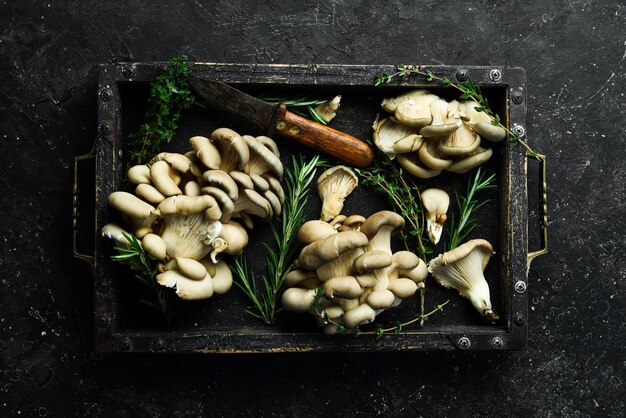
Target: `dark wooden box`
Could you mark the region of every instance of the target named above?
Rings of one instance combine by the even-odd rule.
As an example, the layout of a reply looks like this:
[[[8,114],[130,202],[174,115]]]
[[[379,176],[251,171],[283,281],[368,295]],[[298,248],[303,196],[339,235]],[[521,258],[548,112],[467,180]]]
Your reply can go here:
[[[222,352],[369,351],[463,349],[525,349],[527,342],[528,298],[527,294],[528,232],[527,155],[521,146],[505,141],[494,146],[494,156],[484,167],[497,175],[498,190],[489,195],[491,202],[479,211],[479,226],[473,236],[489,239],[496,251],[486,272],[494,304],[502,318],[497,325],[489,325],[456,291],[443,289],[431,278],[427,279],[426,310],[446,300],[450,300],[443,312],[436,312],[421,328],[414,324],[397,335],[390,333],[377,340],[371,335],[324,336],[311,315],[279,312],[277,327],[268,327],[243,313],[248,301],[234,285],[228,294],[197,302],[184,302],[177,305],[180,311],[175,322],[167,327],[137,303],[138,295],[130,270],[109,260],[113,252],[111,242],[100,238],[99,230],[113,215],[105,200],[110,193],[123,187],[126,166],[125,142],[141,121],[150,84],[164,65],[157,63],[123,63],[99,66],[98,115],[99,130],[95,143],[95,229],[93,266],[95,297],[95,343],[98,351]],[[380,108],[380,100],[410,88],[427,88],[445,97],[455,97],[453,89],[417,76],[400,82],[374,88],[373,81],[377,74],[394,71],[394,66],[292,65],[264,65],[209,63],[194,63],[190,69],[199,76],[226,82],[251,93],[266,93],[278,90],[284,94],[311,93],[327,96],[342,94],[342,106],[331,126],[362,139],[371,138],[371,125]],[[525,74],[522,68],[429,66],[436,75],[449,75],[456,82],[469,75],[484,91],[493,107],[511,129],[522,132],[526,121]],[[187,138],[194,135],[208,135],[216,127],[227,126],[243,134],[262,135],[254,126],[218,111],[192,110],[184,114],[180,129],[168,149],[183,152],[188,151]],[[388,207],[385,197],[361,185],[347,200],[344,212],[367,215]],[[268,225],[260,225],[251,235],[251,243],[246,253],[254,270],[263,274],[262,242],[270,237]],[[409,319],[418,312],[419,298],[416,294],[397,308],[379,315],[376,322],[385,325]],[[469,175],[447,173],[419,183],[425,187],[433,185],[463,191]],[[283,163],[287,164],[296,151],[310,157],[312,152],[275,137],[281,149]],[[320,202],[312,190],[307,219],[318,217]]]

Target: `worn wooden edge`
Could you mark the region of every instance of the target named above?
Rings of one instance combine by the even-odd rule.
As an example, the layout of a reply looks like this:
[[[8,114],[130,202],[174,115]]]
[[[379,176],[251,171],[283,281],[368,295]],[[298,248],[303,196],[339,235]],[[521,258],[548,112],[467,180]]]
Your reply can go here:
[[[528,225],[526,180],[527,174],[526,155],[519,145],[507,143],[503,150],[501,172],[501,207],[502,230],[500,246],[502,271],[500,298],[505,327],[497,330],[487,326],[484,331],[455,329],[450,332],[404,332],[398,335],[387,335],[373,343],[359,337],[349,341],[350,336],[328,337],[321,334],[231,332],[196,335],[177,333],[173,336],[140,334],[119,331],[113,281],[113,267],[105,255],[104,240],[100,239],[99,228],[107,223],[107,205],[105,196],[116,190],[122,179],[123,171],[119,164],[122,146],[119,84],[127,82],[150,82],[166,63],[123,63],[99,65],[98,88],[98,112],[99,134],[96,140],[96,218],[94,278],[94,297],[95,347],[100,352],[192,352],[215,353],[256,353],[322,351],[412,351],[466,349],[494,349],[517,350],[526,348],[527,338],[528,297],[526,292],[517,292],[514,285],[520,281],[527,282],[526,269]],[[264,64],[211,63],[191,63],[191,70],[203,76],[230,83],[373,87],[373,79],[378,73],[394,71],[393,65]],[[525,127],[526,119],[526,102],[511,105],[511,92],[526,89],[526,75],[522,68],[462,66],[424,66],[438,75],[467,74],[479,85],[507,86],[506,117],[509,128],[519,125]],[[425,87],[442,86],[437,82],[428,82],[418,77],[412,77],[394,85],[400,87]],[[502,77],[494,81],[491,75],[495,68]]]

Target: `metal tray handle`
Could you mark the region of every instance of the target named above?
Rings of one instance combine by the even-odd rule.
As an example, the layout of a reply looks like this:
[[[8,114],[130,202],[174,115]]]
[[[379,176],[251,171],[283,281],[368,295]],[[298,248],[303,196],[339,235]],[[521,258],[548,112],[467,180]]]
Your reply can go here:
[[[539,154],[533,156],[539,160],[541,167],[541,198],[542,214],[541,221],[542,235],[541,233],[542,248],[536,251],[529,252],[527,258],[527,276],[532,262],[537,257],[548,253],[548,218],[547,195],[547,184],[546,163],[546,159],[545,155]]]
[[[81,259],[93,266],[95,261],[95,256],[82,253],[77,250],[77,244],[79,229],[79,189],[78,185],[79,171],[79,163],[82,161],[95,159],[95,146],[89,153],[75,157],[74,160],[74,170],[73,193],[73,208],[72,213],[73,221],[72,225],[73,235],[73,253],[74,257]]]

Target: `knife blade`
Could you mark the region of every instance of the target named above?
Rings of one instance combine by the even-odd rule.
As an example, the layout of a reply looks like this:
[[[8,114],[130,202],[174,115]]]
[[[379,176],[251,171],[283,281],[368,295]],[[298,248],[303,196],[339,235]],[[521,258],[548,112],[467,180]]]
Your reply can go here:
[[[190,74],[189,79],[191,91],[198,96],[208,101],[215,107],[241,117],[253,123],[261,129],[269,136],[277,133],[285,137],[299,142],[355,167],[367,167],[373,159],[373,151],[367,144],[354,137],[324,125],[317,123],[288,111],[284,104],[274,105],[244,93],[222,82],[204,79]]]

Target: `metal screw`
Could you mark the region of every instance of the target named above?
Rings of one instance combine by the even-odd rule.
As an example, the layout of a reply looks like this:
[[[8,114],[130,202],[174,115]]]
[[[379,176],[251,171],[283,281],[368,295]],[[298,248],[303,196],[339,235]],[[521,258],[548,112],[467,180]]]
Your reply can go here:
[[[517,281],[514,287],[516,292],[521,294],[525,292],[527,288],[526,283],[522,281]]]
[[[131,67],[124,67],[122,71],[122,75],[127,78],[132,78],[135,74],[135,72],[133,68]]]
[[[131,346],[131,341],[127,338],[122,338],[118,343],[118,349],[121,351],[126,351],[130,350]]]
[[[515,104],[520,104],[523,102],[524,98],[523,94],[519,91],[515,91],[512,95],[512,102]]]
[[[105,316],[101,315],[96,318],[96,326],[100,328],[103,328],[107,326],[108,324],[108,320]]]
[[[107,124],[101,124],[99,128],[100,133],[105,136],[108,136],[110,133],[111,135],[112,130],[111,126]]]
[[[523,315],[520,313],[516,313],[513,318],[513,321],[515,325],[519,327],[523,326],[525,322],[524,319]]]
[[[112,99],[113,95],[112,91],[109,89],[103,89],[100,93],[100,98],[104,101],[108,101]]]
[[[278,122],[276,126],[277,130],[284,130],[286,127],[287,126],[285,122],[281,121],[282,122]]]
[[[491,344],[492,348],[497,349],[499,349],[503,348],[504,344],[503,340],[499,337],[494,337],[491,342]]]
[[[515,125],[512,130],[515,134],[519,135],[520,138],[523,138],[525,135],[525,130],[523,126],[519,125]]]
[[[293,126],[289,128],[289,132],[294,135],[295,135],[299,134],[300,130],[301,129],[297,126]]]
[[[463,82],[467,81],[468,77],[468,74],[466,69],[459,69],[456,73],[455,75],[457,79],[459,82]]]
[[[496,69],[492,69],[489,73],[489,77],[493,82],[497,82],[501,80],[502,74],[500,70]]]
[[[152,343],[154,351],[162,351],[165,349],[166,345],[165,341],[162,339],[156,339],[158,340],[154,340],[153,345]]]
[[[466,337],[461,337],[457,342],[458,347],[462,349],[466,349],[470,348],[471,344],[470,339]]]

